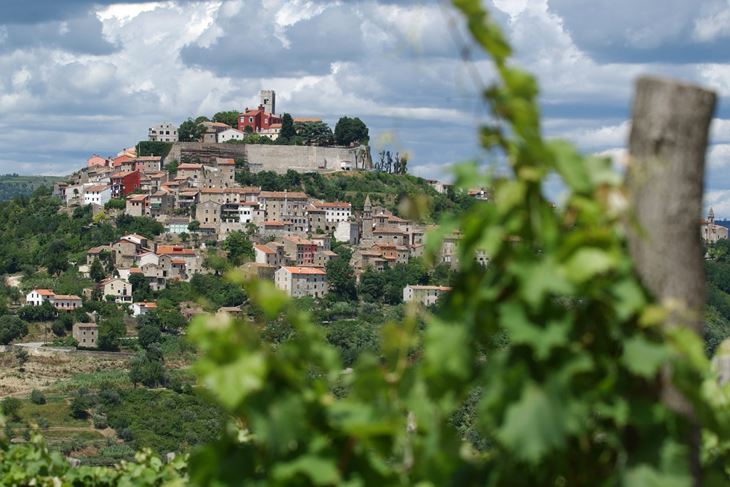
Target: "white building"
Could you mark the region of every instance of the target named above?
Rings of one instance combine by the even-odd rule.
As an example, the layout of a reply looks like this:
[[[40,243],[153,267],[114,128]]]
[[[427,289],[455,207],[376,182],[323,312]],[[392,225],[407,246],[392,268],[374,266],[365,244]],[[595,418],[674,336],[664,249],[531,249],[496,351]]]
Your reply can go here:
[[[324,297],[328,291],[328,286],[326,277],[326,273],[322,268],[308,267],[282,267],[274,273],[276,287],[284,291],[291,297],[301,297],[305,296]]]
[[[94,204],[102,206],[108,202],[111,198],[111,186],[101,184],[103,185],[96,185],[90,186],[85,189],[83,200],[83,205]]]
[[[140,316],[145,315],[149,312],[154,310],[158,307],[156,302],[148,302],[144,301],[139,303],[133,303],[130,307],[132,312],[132,316],[136,317]]]
[[[34,289],[26,295],[26,304],[33,306],[39,306],[46,302],[50,302],[55,295],[54,291],[47,289]]]
[[[171,123],[168,122],[159,124],[148,129],[148,141],[169,142],[178,142],[178,136],[177,127]]]
[[[325,210],[325,219],[327,223],[335,223],[349,220],[351,216],[351,204],[346,202],[316,202],[313,206]]]
[[[230,128],[225,130],[218,133],[217,136],[217,143],[224,143],[230,140],[235,140],[240,141],[244,140],[245,133],[236,129]]]
[[[436,302],[442,294],[449,292],[452,288],[443,286],[421,285],[408,285],[403,290],[403,302],[410,302],[415,301],[420,303],[425,306],[430,306],[436,303]]]

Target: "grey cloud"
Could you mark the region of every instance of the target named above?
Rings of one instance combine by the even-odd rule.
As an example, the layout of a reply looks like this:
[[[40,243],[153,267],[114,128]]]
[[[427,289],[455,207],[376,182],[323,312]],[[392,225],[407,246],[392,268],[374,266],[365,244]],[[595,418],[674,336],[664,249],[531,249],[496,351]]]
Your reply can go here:
[[[729,30],[711,29],[715,34],[706,38],[696,30],[705,22],[712,22],[717,16],[728,15],[728,4],[722,0],[705,0],[701,2],[681,0],[592,0],[588,2],[581,0],[549,0],[549,8],[563,19],[564,25],[578,46],[591,54],[596,60],[612,62],[665,62],[678,63],[723,62],[730,60],[730,52],[727,48]]]
[[[0,52],[26,48],[41,48],[59,49],[70,52],[98,55],[109,54],[117,48],[103,37],[101,21],[91,11],[83,15],[63,20],[46,21],[29,25],[17,24],[10,24],[3,26],[3,39],[0,43]]]

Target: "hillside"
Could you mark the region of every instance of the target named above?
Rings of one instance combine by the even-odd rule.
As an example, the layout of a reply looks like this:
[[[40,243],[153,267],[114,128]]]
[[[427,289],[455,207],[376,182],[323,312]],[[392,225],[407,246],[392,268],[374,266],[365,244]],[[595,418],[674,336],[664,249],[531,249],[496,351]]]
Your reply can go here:
[[[474,199],[459,193],[440,194],[423,179],[417,176],[388,174],[381,172],[339,172],[330,174],[310,173],[299,173],[291,170],[282,176],[270,171],[254,173],[243,171],[237,174],[238,183],[249,186],[259,186],[265,191],[303,191],[312,197],[327,201],[347,201],[353,204],[353,210],[358,211],[362,210],[365,198],[369,195],[373,204],[380,205],[402,217],[418,219],[426,223],[436,222],[446,212],[462,212],[473,203]],[[406,198],[419,203],[407,209],[401,208],[399,204]],[[409,214],[403,215],[405,209]]]
[[[13,174],[0,175],[0,201],[8,200],[18,196],[28,196],[33,193],[36,189],[42,186],[52,187],[55,182],[65,178],[52,176],[28,176]]]

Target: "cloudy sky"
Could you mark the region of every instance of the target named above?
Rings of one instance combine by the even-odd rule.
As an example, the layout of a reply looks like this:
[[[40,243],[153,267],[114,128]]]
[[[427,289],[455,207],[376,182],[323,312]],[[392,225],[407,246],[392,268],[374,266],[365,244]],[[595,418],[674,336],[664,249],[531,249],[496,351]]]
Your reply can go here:
[[[445,2],[406,0],[256,0],[133,2],[121,4],[105,0],[0,0],[0,171],[33,174],[64,174],[83,164],[90,153],[111,154],[144,138],[149,125],[256,105],[260,88],[276,89],[278,110],[301,116],[319,116],[334,125],[340,115],[360,116],[370,127],[375,150],[386,147],[411,153],[412,173],[443,179],[451,163],[480,156],[474,142],[475,126],[487,116],[477,97],[478,87],[489,80],[489,63],[478,55],[467,65],[459,54],[467,44],[458,17]],[[626,141],[632,80],[643,72],[666,75],[712,87],[721,96],[710,147],[707,201],[720,217],[730,216],[730,0],[487,0],[487,4],[507,32],[516,50],[518,62],[537,74],[541,85],[545,130],[551,135],[569,138],[587,152],[619,153]]]

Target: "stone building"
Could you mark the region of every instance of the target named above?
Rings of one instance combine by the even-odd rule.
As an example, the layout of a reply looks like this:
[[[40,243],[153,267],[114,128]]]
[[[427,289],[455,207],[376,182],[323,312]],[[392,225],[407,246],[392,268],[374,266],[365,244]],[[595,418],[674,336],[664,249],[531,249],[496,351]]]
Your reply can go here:
[[[72,335],[79,348],[98,348],[98,326],[94,323],[74,323],[72,330]]]
[[[301,297],[305,296],[320,297],[324,297],[328,291],[326,273],[323,269],[314,267],[282,267],[275,272],[275,283],[276,287],[282,290],[292,297]]]
[[[168,123],[161,123],[152,127],[148,128],[148,141],[171,142],[178,142],[178,136],[177,127],[171,123],[167,122]]]

